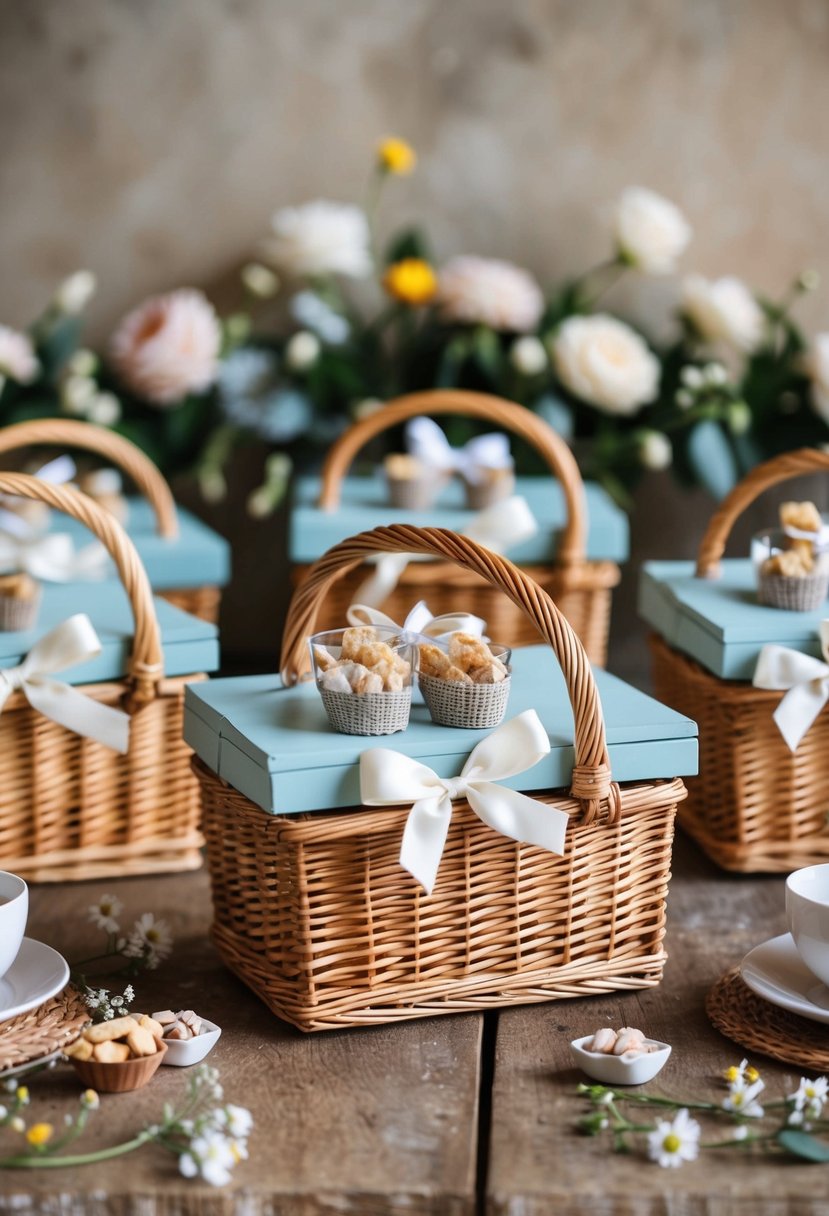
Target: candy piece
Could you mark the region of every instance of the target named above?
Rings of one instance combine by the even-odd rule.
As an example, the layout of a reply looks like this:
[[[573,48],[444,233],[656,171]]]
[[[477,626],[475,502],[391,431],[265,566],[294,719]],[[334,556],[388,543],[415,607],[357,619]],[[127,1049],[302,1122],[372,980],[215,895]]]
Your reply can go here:
[[[148,1056],[156,1054],[158,1048],[154,1037],[150,1030],[139,1025],[129,1032],[126,1038],[127,1045],[132,1053],[136,1056]]]
[[[645,1037],[642,1031],[634,1028],[624,1027],[619,1030],[613,1050],[613,1054],[618,1055],[623,1055],[630,1050],[641,1051]]]
[[[151,1016],[154,1021],[162,1026],[172,1024],[177,1020],[175,1014],[172,1010],[168,1009],[153,1013]]]
[[[449,643],[449,657],[452,662],[463,671],[467,672],[474,668],[485,666],[492,661],[492,655],[487,645],[476,636],[460,632],[456,632],[451,635]]]
[[[313,645],[313,652],[314,658],[320,671],[324,672],[329,670],[336,666],[337,661],[326,648],[320,645]]]
[[[791,501],[782,503],[779,510],[780,521],[783,528],[791,527],[801,531],[818,533],[822,526],[821,516],[816,505],[810,501],[800,502]]]
[[[807,554],[799,549],[791,549],[774,554],[763,563],[761,570],[764,575],[790,577],[806,577],[814,568],[814,560],[811,554]]]
[[[506,677],[508,673],[503,664],[494,659],[488,663],[479,667],[471,668],[468,673],[473,683],[486,684],[492,684],[502,682]]]
[[[191,1010],[180,1011],[179,1015],[180,1019],[191,1031],[194,1036],[198,1036],[201,1029],[201,1019]]]
[[[177,1021],[173,1026],[165,1029],[164,1038],[168,1040],[186,1040],[193,1037],[189,1028],[182,1021]]]
[[[393,453],[385,457],[384,464],[386,473],[392,480],[411,480],[421,478],[426,471],[423,465],[414,457],[408,454],[400,453]]]
[[[64,1053],[67,1057],[84,1061],[90,1059],[93,1053],[93,1045],[84,1037],[80,1037],[64,1049]]]
[[[591,1041],[586,1046],[587,1050],[599,1053],[608,1054],[612,1053],[616,1043],[617,1036],[615,1031],[610,1028],[601,1028],[595,1032]]]
[[[120,1038],[126,1035],[135,1028],[135,1020],[128,1015],[105,1022],[96,1024],[88,1028],[85,1032],[86,1039],[94,1044],[98,1044]]]
[[[322,689],[332,692],[337,692],[352,693],[352,688],[346,672],[343,665],[335,667],[323,673],[320,680],[320,685]]]
[[[374,627],[366,626],[364,627],[354,627],[344,630],[341,649],[341,659],[359,661],[359,653],[363,647],[377,642],[377,635]]]
[[[93,1058],[99,1062],[118,1063],[127,1061],[130,1056],[130,1049],[127,1043],[123,1043],[111,1041],[99,1041],[93,1047]]]
[[[35,598],[38,589],[36,581],[25,573],[14,573],[0,576],[0,594],[12,599],[29,601]]]

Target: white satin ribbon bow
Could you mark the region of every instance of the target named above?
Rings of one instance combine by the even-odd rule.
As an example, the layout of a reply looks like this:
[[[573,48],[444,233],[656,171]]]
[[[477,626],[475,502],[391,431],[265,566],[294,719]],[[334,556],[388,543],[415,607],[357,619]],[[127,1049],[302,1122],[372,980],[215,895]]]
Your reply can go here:
[[[443,430],[430,418],[424,416],[411,419],[405,427],[406,450],[422,464],[437,471],[457,472],[473,483],[481,482],[484,469],[509,469],[513,467],[508,438],[505,434],[498,432],[473,437],[462,448],[455,448],[450,445]]]
[[[516,545],[532,537],[538,530],[538,524],[526,500],[520,496],[513,496],[481,511],[471,519],[462,534],[498,554],[503,554]],[[382,604],[394,588],[411,560],[435,560],[425,555],[388,553],[376,558],[375,570],[356,592],[352,603],[375,608]]]
[[[413,803],[403,834],[400,863],[430,894],[435,883],[450,824],[453,800],[465,798],[479,818],[496,832],[518,841],[538,846],[560,855],[564,853],[568,814],[496,783],[528,770],[550,751],[549,739],[535,710],[527,710],[497,728],[472,750],[458,778],[441,779],[431,768],[395,750],[374,747],[363,752],[360,759],[361,801],[370,807]]]
[[[819,531],[809,531],[796,528],[788,524],[783,530],[786,535],[792,538],[797,539],[810,540],[813,544],[817,553],[824,553],[829,551],[829,525],[823,524]]]
[[[765,645],[760,653],[753,679],[753,686],[763,689],[786,692],[772,716],[790,750],[794,752],[829,699],[829,619],[820,624],[820,638],[823,661],[794,650],[774,644]]]
[[[25,519],[12,508],[13,503],[24,503],[30,501],[17,496],[2,494],[0,498],[0,529],[14,536],[27,539],[36,534],[37,530]],[[61,455],[40,467],[34,474],[36,478],[52,485],[66,484],[74,479],[77,469],[74,461],[69,455]]]
[[[96,541],[77,550],[69,533],[49,533],[40,537],[31,536],[24,538],[0,532],[0,573],[24,572],[41,581],[62,583],[76,580],[101,578],[104,574],[107,556],[106,548]]]
[[[456,632],[462,632],[483,638],[486,625],[485,621],[469,613],[445,614],[435,617],[430,611],[425,601],[420,600],[409,612],[401,626],[380,610],[364,604],[352,604],[347,611],[348,624],[354,626],[383,626],[393,628],[411,640],[424,639],[439,639]]]
[[[39,640],[18,667],[0,669],[0,714],[12,692],[22,690],[31,707],[58,724],[75,733],[95,740],[105,746],[121,753],[128,751],[130,718],[128,714],[94,700],[70,685],[48,678],[54,674],[93,658],[101,652],[101,643],[88,616],[76,613]]]

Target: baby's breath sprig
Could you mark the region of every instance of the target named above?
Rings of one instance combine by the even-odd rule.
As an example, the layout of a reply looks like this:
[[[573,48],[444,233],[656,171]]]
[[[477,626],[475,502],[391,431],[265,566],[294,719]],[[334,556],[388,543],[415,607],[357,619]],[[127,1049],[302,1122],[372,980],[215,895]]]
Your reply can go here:
[[[81,1096],[77,1114],[68,1116],[59,1135],[53,1124],[43,1121],[26,1122],[21,1113],[31,1102],[26,1087],[18,1085],[7,1107],[0,1107],[0,1129],[7,1129],[25,1141],[20,1149],[0,1158],[0,1169],[60,1168],[93,1164],[125,1155],[151,1143],[157,1144],[176,1157],[183,1177],[200,1177],[210,1185],[221,1186],[230,1181],[232,1168],[248,1156],[247,1142],[253,1125],[252,1115],[244,1108],[225,1102],[218,1071],[202,1064],[190,1080],[180,1106],[165,1104],[160,1121],[143,1126],[132,1139],[106,1148],[84,1153],[67,1153],[65,1149],[81,1137],[91,1115],[100,1108],[100,1098],[94,1090],[88,1090]]]
[[[761,1148],[815,1162],[829,1162],[829,1143],[812,1133],[829,1129],[829,1120],[822,1117],[829,1095],[829,1082],[825,1076],[813,1080],[803,1077],[796,1091],[774,1101],[760,1100],[766,1086],[759,1072],[745,1060],[726,1068],[722,1075],[728,1091],[720,1102],[697,1099],[683,1100],[645,1093],[617,1090],[601,1085],[580,1085],[577,1092],[589,1102],[592,1111],[579,1120],[576,1128],[584,1134],[596,1136],[605,1133],[612,1137],[614,1150],[628,1152],[643,1138],[647,1158],[663,1167],[675,1167],[697,1158],[701,1149],[737,1148],[744,1150]],[[727,1121],[731,1124],[728,1136],[703,1141],[701,1124],[690,1112],[717,1122]],[[631,1117],[634,1108],[660,1110],[663,1115],[652,1122],[638,1121]]]
[[[167,922],[148,911],[136,919],[126,935],[122,934],[120,920],[124,905],[115,895],[104,894],[89,909],[89,920],[106,935],[106,944],[102,952],[72,964],[73,981],[83,994],[94,1021],[106,1021],[126,1013],[135,996],[133,985],[129,982],[119,995],[104,987],[97,987],[87,979],[84,969],[90,966],[104,967],[104,973],[111,977],[120,975],[132,979],[145,970],[153,970],[171,954],[173,942]]]

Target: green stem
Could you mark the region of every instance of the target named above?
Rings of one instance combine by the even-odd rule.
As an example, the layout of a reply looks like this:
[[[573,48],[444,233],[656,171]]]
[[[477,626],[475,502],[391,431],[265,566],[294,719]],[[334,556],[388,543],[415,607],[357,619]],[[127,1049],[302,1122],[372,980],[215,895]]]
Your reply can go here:
[[[153,1140],[154,1136],[147,1132],[143,1132],[132,1140],[110,1148],[84,1154],[69,1155],[60,1157],[36,1156],[13,1157],[0,1159],[0,1168],[60,1168],[92,1164],[122,1156]]]

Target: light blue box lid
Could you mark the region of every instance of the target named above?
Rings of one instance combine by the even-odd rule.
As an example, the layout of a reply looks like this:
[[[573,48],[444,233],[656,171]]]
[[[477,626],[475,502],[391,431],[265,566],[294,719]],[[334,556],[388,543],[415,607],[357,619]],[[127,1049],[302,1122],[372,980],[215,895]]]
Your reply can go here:
[[[442,777],[458,776],[470,751],[491,730],[461,730],[433,725],[425,705],[413,704],[407,731],[374,739],[336,734],[329,726],[318,690],[312,682],[285,689],[276,674],[211,680],[186,689],[184,739],[209,767],[266,812],[285,814],[359,805],[359,757],[364,749],[380,746],[401,751],[426,763]],[[598,668],[594,673],[604,711],[613,779],[629,781],[692,775],[697,772],[697,724]],[[568,787],[573,769],[573,722],[564,680],[554,656],[546,645],[517,649],[512,656],[513,676],[507,719],[534,707],[550,736],[551,752],[530,770],[504,783],[525,791]]]
[[[289,551],[292,562],[307,563],[314,561],[334,545],[355,534],[378,526],[398,523],[448,528],[461,533],[477,512],[466,509],[463,487],[458,480],[451,480],[436,504],[429,511],[405,511],[389,505],[384,478],[380,471],[374,476],[344,478],[342,485],[341,503],[335,511],[325,512],[317,506],[321,483],[318,477],[299,477],[295,484],[290,526]],[[560,532],[565,522],[565,504],[560,485],[551,477],[518,477],[515,493],[526,499],[540,528],[531,539],[510,549],[507,556],[518,564],[542,564],[554,559]],[[629,529],[627,516],[613,501],[603,488],[593,483],[585,483],[585,494],[588,518],[587,557],[591,560],[625,561],[629,553]]]
[[[102,644],[102,653],[93,659],[56,675],[57,679],[70,684],[80,684],[119,679],[124,676],[132,649],[133,619],[128,597],[119,582],[108,581],[101,583],[45,585],[35,628],[31,630],[0,632],[0,667],[6,668],[18,665],[38,640],[73,614],[87,613]],[[166,677],[216,671],[219,665],[218,630],[215,626],[178,609],[161,599],[154,599],[161,632]]]
[[[190,513],[177,505],[176,510],[179,526],[179,535],[173,539],[158,536],[154,512],[149,502],[141,498],[132,497],[128,499],[129,511],[126,529],[138,552],[154,590],[183,589],[202,586],[226,586],[230,577],[230,547],[227,541]],[[88,544],[92,538],[88,530],[78,521],[59,512],[51,512],[50,531],[68,532],[79,546]],[[117,577],[111,565],[111,577]]]
[[[721,577],[715,580],[696,578],[694,562],[650,562],[643,565],[639,586],[639,612],[643,619],[668,643],[696,660],[715,675],[727,679],[748,680],[752,678],[760,651],[765,644],[774,643],[820,657],[819,623],[829,615],[829,601],[814,613],[801,613],[782,610],[757,603],[756,577],[751,559],[728,559],[721,562]]]

